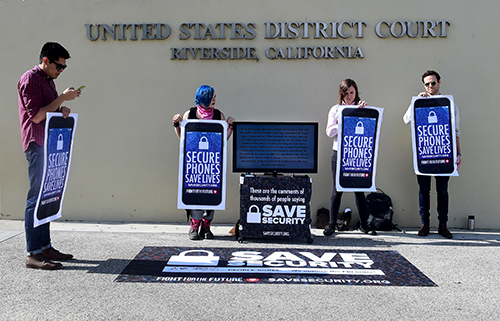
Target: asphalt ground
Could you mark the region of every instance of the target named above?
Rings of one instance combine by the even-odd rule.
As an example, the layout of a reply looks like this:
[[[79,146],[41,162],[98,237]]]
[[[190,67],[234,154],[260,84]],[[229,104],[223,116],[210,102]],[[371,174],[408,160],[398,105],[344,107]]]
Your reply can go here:
[[[61,222],[51,222],[52,245],[63,252],[73,254],[75,259],[64,263],[62,270],[44,271],[25,268],[25,239],[22,221],[0,220],[0,320],[413,320],[500,320],[500,231],[484,231],[453,230],[454,240],[443,239],[433,228],[429,237],[418,237],[415,229],[399,232],[381,232],[376,236],[365,235],[357,231],[342,232],[333,237],[323,237],[322,230],[312,229],[314,243],[308,244],[303,240],[278,241],[274,240],[246,240],[240,245],[230,233],[231,226],[214,225],[215,240],[190,241],[187,236],[188,224]],[[438,287],[328,285],[280,284],[226,284],[113,282],[116,278],[144,246],[173,247],[200,247],[309,248],[351,250],[389,250],[398,252],[435,283]]]

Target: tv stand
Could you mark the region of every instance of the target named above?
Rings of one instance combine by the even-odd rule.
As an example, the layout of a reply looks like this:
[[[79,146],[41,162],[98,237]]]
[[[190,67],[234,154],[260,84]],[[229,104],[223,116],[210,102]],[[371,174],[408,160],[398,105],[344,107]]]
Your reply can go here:
[[[238,242],[246,238],[265,238],[306,239],[309,244],[313,242],[310,229],[311,221],[310,205],[312,190],[312,182],[310,177],[306,175],[301,177],[283,176],[244,176],[240,182],[240,221]]]

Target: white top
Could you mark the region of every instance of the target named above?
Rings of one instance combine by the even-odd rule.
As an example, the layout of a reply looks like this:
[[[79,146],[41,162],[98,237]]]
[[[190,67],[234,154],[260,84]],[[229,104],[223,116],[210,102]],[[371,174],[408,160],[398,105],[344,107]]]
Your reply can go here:
[[[339,118],[338,107],[340,105],[335,105],[331,107],[328,116],[326,130],[326,135],[334,139],[333,144],[333,150],[338,150],[338,116]]]

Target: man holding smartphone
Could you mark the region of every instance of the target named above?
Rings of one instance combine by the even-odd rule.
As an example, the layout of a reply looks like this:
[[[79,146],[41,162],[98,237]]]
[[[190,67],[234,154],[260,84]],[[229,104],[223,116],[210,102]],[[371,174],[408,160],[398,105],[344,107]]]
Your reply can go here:
[[[438,233],[444,237],[450,239],[454,236],[447,228],[449,200],[448,191],[448,186],[449,176],[435,176],[436,181],[438,218],[439,224],[438,229]],[[430,231],[430,200],[431,176],[417,175],[417,181],[419,185],[419,201],[421,221],[422,226],[418,232],[418,236],[427,236]],[[426,92],[420,92],[418,96],[427,97],[441,95],[440,91],[441,79],[440,75],[435,70],[427,70],[421,77]],[[461,163],[460,134],[459,126],[460,118],[458,107],[454,104],[449,108],[454,108],[455,116],[455,128],[457,159],[457,171]],[[411,112],[412,106],[410,106],[403,117],[405,124],[411,123]]]
[[[60,44],[52,42],[46,42],[41,50],[38,65],[23,74],[17,84],[20,121],[23,147],[28,163],[30,186],[27,197],[27,203],[25,213],[25,230],[27,245],[27,256],[26,267],[31,268],[50,270],[62,268],[62,263],[52,261],[63,261],[72,259],[73,255],[62,253],[52,247],[50,241],[50,235],[49,222],[34,228],[34,212],[38,197],[43,173],[44,159],[44,142],[46,113],[60,111],[65,119],[71,113],[70,109],[60,105],[65,101],[73,100],[81,95],[81,90],[76,90],[72,87],[67,88],[62,94],[58,95],[54,82],[67,66],[65,61],[70,58],[69,52]]]

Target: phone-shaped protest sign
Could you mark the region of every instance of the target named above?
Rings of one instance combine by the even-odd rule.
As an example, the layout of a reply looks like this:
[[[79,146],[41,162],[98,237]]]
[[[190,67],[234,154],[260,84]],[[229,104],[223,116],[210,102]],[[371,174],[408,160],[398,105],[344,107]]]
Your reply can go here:
[[[227,124],[223,121],[184,120],[181,126],[181,149],[180,154],[179,185],[178,208],[193,209],[225,209],[225,192],[226,188],[225,184],[226,170],[226,150]]]
[[[339,120],[339,131],[338,142],[339,150],[337,156],[336,188],[340,191],[372,191],[376,190],[375,183],[376,162],[378,146],[379,118],[381,119],[382,108],[369,108],[345,107],[340,111]]]
[[[44,166],[40,192],[34,212],[34,225],[35,227],[54,220],[61,217],[62,205],[71,162],[73,139],[77,121],[77,114],[71,114],[66,118],[62,117],[60,113],[47,113],[44,146]]]
[[[414,155],[414,161],[415,173],[423,175],[429,175],[448,176],[455,175],[456,171],[456,154],[455,125],[454,121],[455,117],[453,101],[449,96],[435,96],[431,97],[414,97],[412,104],[412,132]]]

